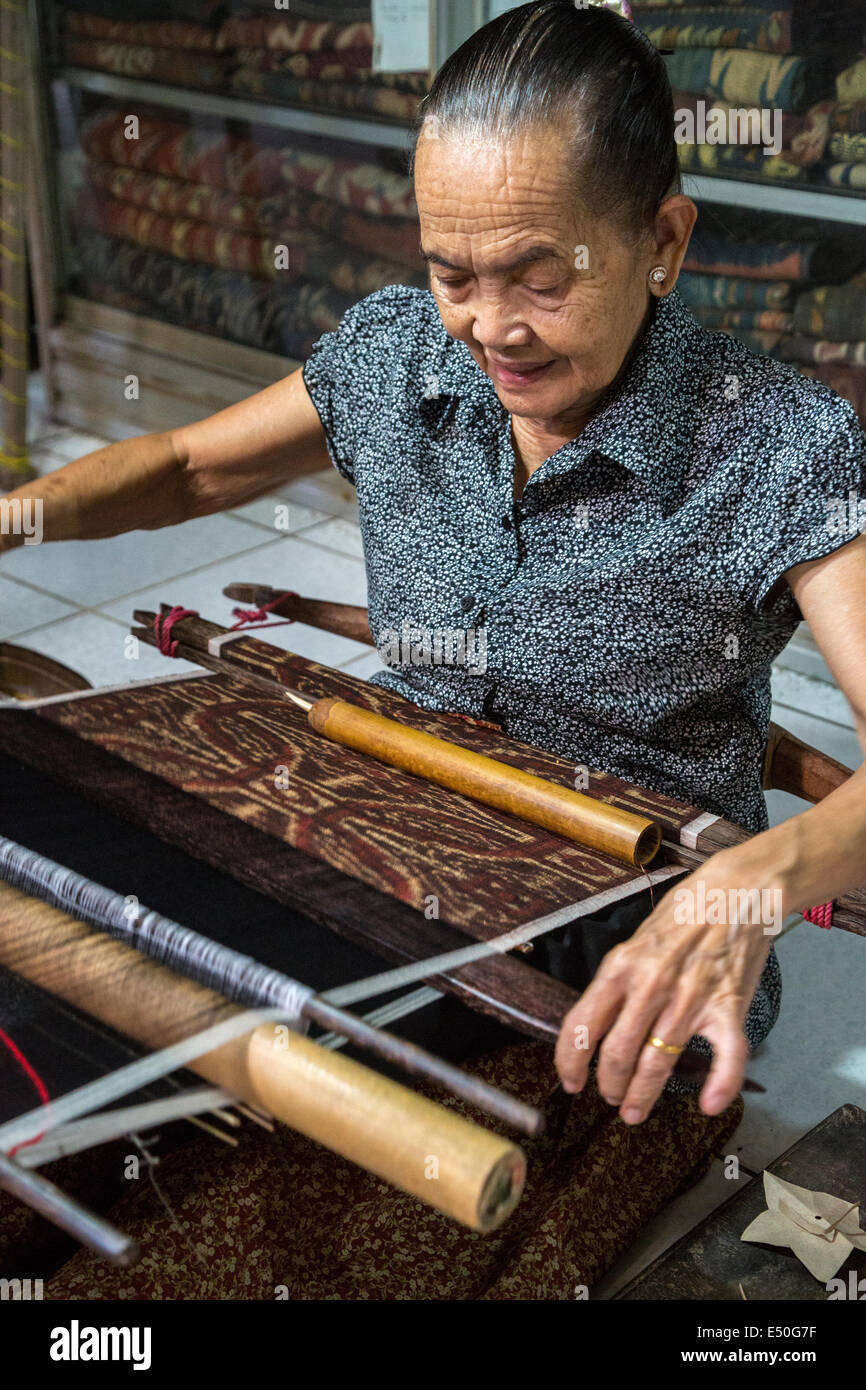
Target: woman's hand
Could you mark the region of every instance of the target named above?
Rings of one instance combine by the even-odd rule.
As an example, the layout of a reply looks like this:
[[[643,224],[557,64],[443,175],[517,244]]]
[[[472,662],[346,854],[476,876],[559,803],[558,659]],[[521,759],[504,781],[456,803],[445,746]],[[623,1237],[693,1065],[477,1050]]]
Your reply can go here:
[[[677,1061],[677,1055],[650,1044],[652,1036],[671,1046],[684,1047],[695,1033],[706,1037],[714,1049],[713,1065],[701,1093],[701,1107],[706,1114],[718,1114],[732,1102],[740,1090],[749,1049],[742,1027],[774,937],[780,930],[785,910],[778,863],[771,867],[761,835],[735,848],[719,852],[689,876],[678,881],[628,941],[612,948],[580,1000],[564,1019],[556,1051],[556,1066],[566,1092],[583,1089],[593,1055],[598,1052],[597,1084],[601,1093],[627,1123],[639,1123],[650,1113]]]

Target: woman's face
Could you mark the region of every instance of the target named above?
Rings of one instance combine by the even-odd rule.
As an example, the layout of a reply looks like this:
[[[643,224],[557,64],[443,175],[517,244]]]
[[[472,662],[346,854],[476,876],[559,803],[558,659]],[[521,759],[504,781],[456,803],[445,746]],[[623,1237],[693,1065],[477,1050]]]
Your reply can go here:
[[[636,245],[621,238],[610,224],[593,217],[591,208],[576,206],[574,194],[559,171],[565,167],[565,140],[556,131],[531,131],[500,142],[458,142],[424,132],[418,142],[415,171],[422,249],[430,267],[432,289],[448,334],[465,342],[479,366],[491,377],[502,405],[513,415],[543,419],[567,429],[589,416],[599,396],[616,377],[650,309],[648,273],[656,263],[668,264],[670,285],[679,267],[670,230],[648,234]],[[666,201],[695,207],[686,198]],[[681,248],[684,252],[692,217]]]

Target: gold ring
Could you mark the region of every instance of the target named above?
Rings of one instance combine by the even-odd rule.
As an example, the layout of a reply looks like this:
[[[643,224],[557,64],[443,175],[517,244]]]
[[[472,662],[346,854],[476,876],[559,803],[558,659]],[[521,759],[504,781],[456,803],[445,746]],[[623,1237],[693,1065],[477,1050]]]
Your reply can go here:
[[[679,1055],[685,1051],[685,1045],[682,1046],[668,1043],[656,1035],[649,1039],[649,1044],[667,1054],[672,1055]]]

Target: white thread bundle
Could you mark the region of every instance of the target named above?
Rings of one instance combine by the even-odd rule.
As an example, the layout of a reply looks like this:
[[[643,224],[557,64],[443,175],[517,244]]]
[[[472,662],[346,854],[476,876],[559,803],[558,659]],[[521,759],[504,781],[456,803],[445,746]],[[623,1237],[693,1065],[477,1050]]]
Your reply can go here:
[[[177,970],[241,1005],[280,1008],[286,1021],[298,1030],[307,1028],[302,1015],[303,1005],[315,994],[311,988],[239,952],[218,943],[139,904],[133,906],[125,897],[7,838],[0,836],[0,877],[12,887],[37,897],[130,945],[152,959]]]

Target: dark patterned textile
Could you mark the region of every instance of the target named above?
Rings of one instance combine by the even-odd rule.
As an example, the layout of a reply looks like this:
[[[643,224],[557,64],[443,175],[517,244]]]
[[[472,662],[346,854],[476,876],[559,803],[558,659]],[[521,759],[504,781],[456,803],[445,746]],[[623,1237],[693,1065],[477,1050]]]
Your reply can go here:
[[[685,303],[694,309],[701,307],[768,309],[787,309],[792,307],[794,298],[794,286],[791,282],[747,279],[732,276],[682,273],[678,281],[678,290]]]
[[[225,56],[217,53],[198,53],[193,57],[187,49],[182,48],[177,51],[168,48],[104,42],[96,40],[67,38],[64,44],[64,57],[70,65],[92,68],[116,74],[205,89],[221,88],[226,84],[228,70]]]
[[[151,1187],[140,1180],[110,1209],[110,1219],[141,1242],[144,1259],[132,1269],[118,1271],[81,1250],[44,1287],[47,1299],[450,1300],[573,1300],[596,1282],[657,1211],[700,1178],[729,1139],[742,1115],[742,1100],[716,1119],[701,1114],[694,1098],[664,1094],[644,1124],[628,1128],[599,1097],[592,1081],[580,1097],[569,1098],[558,1088],[549,1047],[521,1043],[471,1062],[470,1070],[544,1108],[549,1121],[545,1135],[523,1145],[529,1161],[526,1191],[514,1214],[496,1233],[473,1233],[282,1126],[273,1137],[247,1128],[236,1151],[208,1139],[192,1142],[160,1162],[159,1185],[185,1230],[180,1233]],[[469,1115],[462,1103],[445,1098],[445,1107]]]
[[[693,312],[704,327],[710,331],[725,330],[755,330],[764,332],[789,333],[793,326],[793,317],[791,313],[773,309],[755,310],[733,310],[714,307],[705,308],[693,308]]]
[[[82,126],[81,147],[91,159],[140,169],[253,196],[272,194],[282,189],[281,169],[284,154],[280,149],[257,145],[249,140],[160,118],[140,116],[137,139],[127,139],[126,110],[113,108],[99,111]]]
[[[342,23],[307,20],[272,14],[268,17],[246,16],[233,16],[224,23],[219,32],[218,47],[225,49],[250,48],[268,48],[291,52],[307,52],[325,50],[352,50],[361,47],[372,50],[373,40],[372,24],[366,22]]]
[[[771,11],[742,7],[687,8],[678,6],[670,11],[654,9],[646,14],[639,5],[633,12],[637,24],[657,48],[724,48],[751,49],[782,54],[791,53],[791,12],[789,8],[781,8]]]
[[[856,275],[845,285],[825,285],[809,290],[798,297],[794,310],[795,331],[808,336],[842,342],[857,341],[863,338],[866,321],[866,271]]]
[[[198,50],[213,50],[216,46],[216,30],[180,20],[142,22],[128,19],[111,19],[92,14],[78,14],[73,12],[66,16],[65,33],[71,37],[102,40],[112,43]]]
[[[371,217],[351,211],[334,202],[295,189],[267,198],[259,199],[202,184],[90,160],[84,170],[91,186],[111,195],[114,199],[178,218],[189,218],[242,232],[256,233],[314,229],[337,241],[379,257],[383,256],[419,272],[423,269],[419,251],[420,231],[417,219]]]
[[[815,277],[835,259],[836,252],[830,252],[825,243],[784,241],[771,242],[745,241],[703,233],[694,235],[687,251],[684,267],[687,271],[715,275],[766,280],[802,280]]]
[[[832,125],[835,131],[854,133],[866,133],[866,100],[859,100],[845,104],[834,105]]]
[[[126,113],[113,107],[92,117],[82,129],[82,148],[92,160],[126,166],[259,197],[298,188],[367,215],[413,219],[417,217],[412,180],[405,175],[368,162],[330,156],[287,147],[277,148],[163,119],[142,116],[137,140],[126,139]]]
[[[337,325],[353,299],[334,288],[298,281],[288,289],[238,273],[221,271],[191,262],[184,262],[96,232],[79,232],[79,246],[84,268],[82,280],[92,297],[99,299],[102,286],[110,283],[116,296],[132,295],[155,316],[187,328],[196,329],[298,359],[306,357],[319,334]]]
[[[367,50],[326,50],[309,53],[296,53],[270,49],[236,49],[234,56],[240,66],[264,72],[288,74],[292,76],[370,82],[423,96],[430,87],[429,75],[425,73],[374,73],[369,65],[372,54]],[[368,62],[361,62],[366,55]]]
[[[835,342],[795,333],[783,340],[780,356],[787,359],[807,363],[825,364],[836,363],[866,367],[866,341],[848,342]]]
[[[303,278],[331,285],[357,298],[391,283],[426,283],[424,272],[411,273],[404,266],[370,257],[310,230],[280,229],[267,236],[253,236],[185,218],[164,216],[84,190],[76,205],[74,217],[79,224],[185,260],[201,262],[288,282]],[[280,247],[288,253],[288,265],[284,264]]]
[[[388,117],[407,123],[415,119],[420,98],[412,93],[399,91],[390,86],[368,83],[312,81],[293,77],[287,74],[264,72],[242,67],[233,74],[231,84],[235,92],[265,100],[321,107]]]

